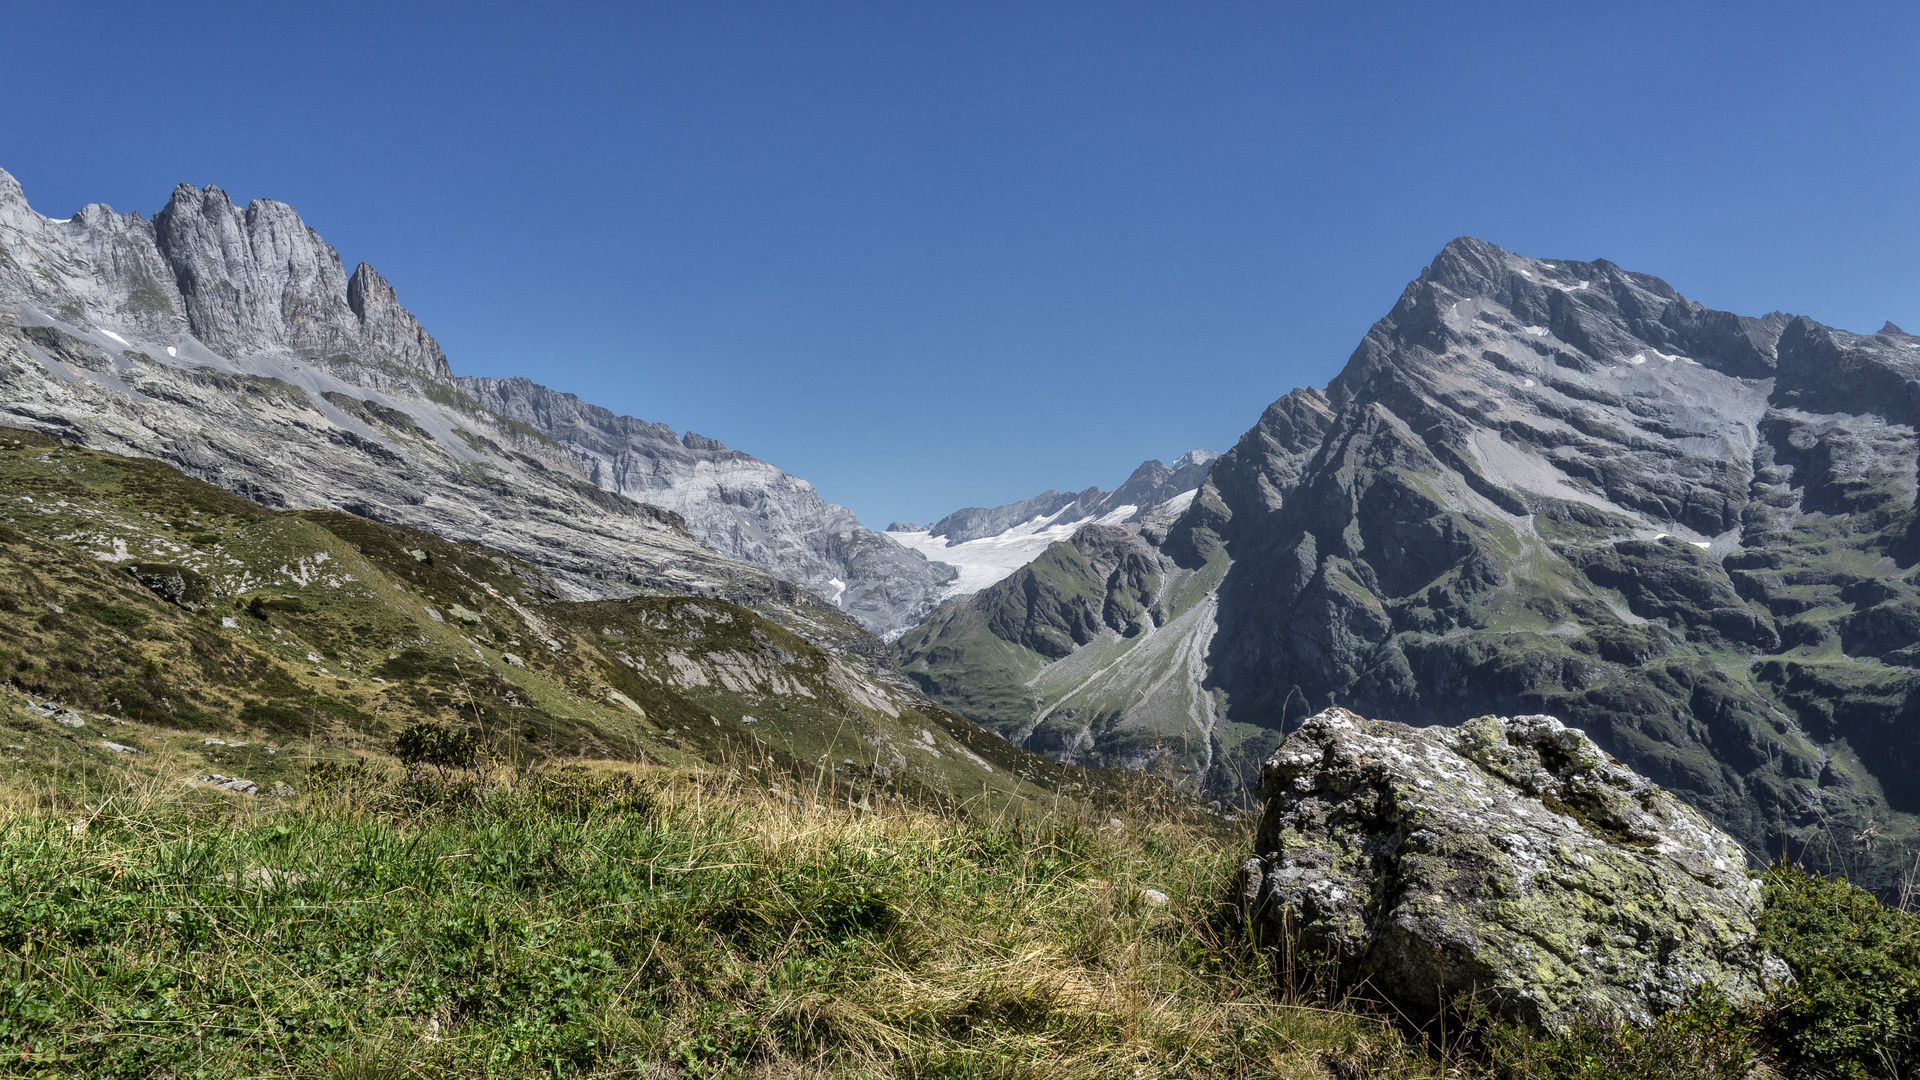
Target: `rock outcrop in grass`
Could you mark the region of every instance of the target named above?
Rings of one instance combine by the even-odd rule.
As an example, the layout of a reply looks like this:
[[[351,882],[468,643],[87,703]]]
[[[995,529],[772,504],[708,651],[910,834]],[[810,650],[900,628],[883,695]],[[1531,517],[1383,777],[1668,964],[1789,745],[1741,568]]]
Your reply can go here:
[[[1348,980],[1364,979],[1412,1011],[1432,1012],[1466,996],[1523,1021],[1558,1028],[1582,1013],[1644,1021],[1704,993],[1736,1004],[1755,1001],[1789,973],[1754,940],[1763,892],[1738,845],[1693,809],[1598,749],[1586,735],[1548,716],[1480,717],[1458,728],[1411,728],[1332,708],[1309,719],[1267,761],[1260,780],[1267,804],[1257,837],[1258,856],[1245,865],[1246,897],[1264,924],[1298,940],[1302,955],[1326,954]]]

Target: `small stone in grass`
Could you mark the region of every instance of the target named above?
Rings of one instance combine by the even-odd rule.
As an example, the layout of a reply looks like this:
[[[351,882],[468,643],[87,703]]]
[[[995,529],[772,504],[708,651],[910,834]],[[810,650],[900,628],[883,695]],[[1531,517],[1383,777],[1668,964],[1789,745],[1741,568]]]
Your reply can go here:
[[[201,781],[213,784],[217,789],[253,795],[258,793],[258,785],[251,781],[239,778],[228,777],[221,774],[213,773],[200,775],[196,778]]]

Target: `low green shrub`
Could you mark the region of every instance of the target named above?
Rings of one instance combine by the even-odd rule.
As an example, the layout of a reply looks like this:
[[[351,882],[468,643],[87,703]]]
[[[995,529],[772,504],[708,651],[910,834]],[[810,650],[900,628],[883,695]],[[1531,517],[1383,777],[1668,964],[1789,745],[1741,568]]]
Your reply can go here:
[[[148,615],[134,608],[103,602],[87,602],[76,606],[76,610],[102,624],[111,628],[121,630],[136,630],[144,626],[150,621]]]
[[[1920,917],[1889,908],[1868,892],[1843,881],[1824,880],[1789,864],[1770,869],[1766,879],[1766,909],[1760,921],[1761,939],[1792,967],[1797,982],[1772,1017],[1783,1048],[1808,1074],[1841,1077],[1872,1077],[1900,1080],[1916,1075],[1916,1058],[1920,1056]]]
[[[393,746],[394,755],[415,774],[423,768],[431,768],[443,778],[458,773],[479,773],[489,761],[489,753],[482,739],[471,732],[425,723],[407,727],[396,736]]]
[[[1478,1032],[1488,1070],[1495,1080],[1747,1080],[1762,1052],[1758,1037],[1762,1018],[1758,1009],[1736,1009],[1717,1002],[1702,1001],[1664,1015],[1645,1027],[1607,1016],[1582,1016],[1566,1031],[1553,1034],[1534,1032],[1513,1024],[1490,1024]]]

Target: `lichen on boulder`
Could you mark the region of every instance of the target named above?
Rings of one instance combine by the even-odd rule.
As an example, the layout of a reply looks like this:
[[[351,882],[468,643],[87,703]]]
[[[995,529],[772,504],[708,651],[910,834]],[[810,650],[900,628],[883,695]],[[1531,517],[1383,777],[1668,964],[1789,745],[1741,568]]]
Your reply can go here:
[[[1248,909],[1261,924],[1292,939],[1304,955],[1324,955],[1342,974],[1414,1011],[1429,1014],[1467,995],[1520,1021],[1555,1029],[1582,1012],[1645,1021],[1703,991],[1733,1002],[1754,1000],[1789,972],[1754,941],[1762,895],[1739,846],[1692,808],[1610,757],[1583,733],[1549,716],[1480,717],[1457,727],[1413,728],[1331,708],[1309,719],[1273,753],[1260,774],[1265,810],[1242,884]]]

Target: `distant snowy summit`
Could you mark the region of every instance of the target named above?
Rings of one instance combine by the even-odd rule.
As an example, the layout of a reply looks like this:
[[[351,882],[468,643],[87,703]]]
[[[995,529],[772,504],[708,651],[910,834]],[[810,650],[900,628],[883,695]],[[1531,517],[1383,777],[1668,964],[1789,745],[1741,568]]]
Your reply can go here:
[[[1176,516],[1187,508],[1218,454],[1198,447],[1180,456],[1169,466],[1156,459],[1142,463],[1120,487],[1110,493],[1094,486],[1074,494],[1050,490],[1025,500],[993,508],[970,507],[951,513],[931,526],[896,521],[885,530],[892,539],[934,561],[956,567],[960,577],[947,587],[946,596],[970,594],[994,584],[1033,560],[1054,543],[1067,540],[1087,525],[1115,525]]]

